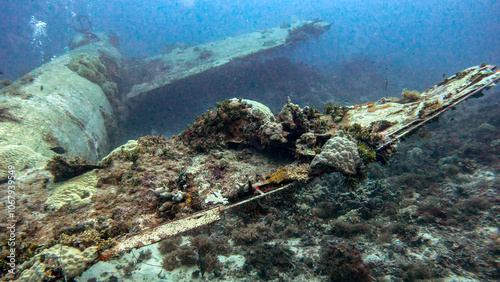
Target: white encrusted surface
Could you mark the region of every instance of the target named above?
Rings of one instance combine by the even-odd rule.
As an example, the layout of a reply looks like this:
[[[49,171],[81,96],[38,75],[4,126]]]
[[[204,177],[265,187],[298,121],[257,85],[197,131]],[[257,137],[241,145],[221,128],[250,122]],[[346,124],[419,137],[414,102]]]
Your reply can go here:
[[[195,228],[201,226],[220,220],[220,212],[219,208],[215,208],[196,214],[192,215],[186,218],[167,223],[157,227],[147,230],[142,233],[126,239],[115,246],[114,250],[119,253],[143,246],[152,244],[160,241],[166,238]]]

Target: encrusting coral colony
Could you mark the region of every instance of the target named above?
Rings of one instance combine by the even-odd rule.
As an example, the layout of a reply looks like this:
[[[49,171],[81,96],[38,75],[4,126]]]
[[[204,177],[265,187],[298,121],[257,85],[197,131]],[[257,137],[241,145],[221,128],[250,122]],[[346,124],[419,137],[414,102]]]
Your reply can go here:
[[[190,278],[223,279],[231,274],[234,279],[244,279],[244,273],[252,273],[262,280],[285,279],[311,280],[313,276],[334,281],[369,281],[374,277],[381,277],[388,266],[382,263],[385,252],[379,248],[369,249],[362,244],[348,244],[343,239],[365,234],[381,245],[394,237],[411,247],[416,256],[433,256],[431,248],[422,250],[437,240],[404,224],[383,224],[384,208],[390,209],[407,222],[414,220],[421,206],[408,205],[404,208],[384,203],[389,200],[410,201],[408,197],[381,184],[364,182],[370,163],[388,163],[399,140],[465,99],[479,95],[500,79],[500,73],[493,66],[483,65],[462,71],[422,93],[404,90],[401,98],[385,98],[378,102],[348,107],[328,104],[323,112],[309,107],[302,108],[288,100],[276,116],[264,104],[241,98],[226,99],[200,116],[179,135],[169,138],[160,135],[141,137],[115,149],[104,158],[99,155],[100,144],[90,130],[81,125],[89,140],[86,149],[93,147],[96,156],[66,158],[59,155],[45,160],[45,178],[26,177],[23,183],[30,183],[30,188],[19,200],[24,203],[16,210],[21,219],[17,225],[22,242],[17,249],[20,281],[71,279],[79,276],[93,264],[102,265],[131,254],[128,263],[101,275],[109,281],[117,281],[117,276],[132,277],[142,263],[163,254],[162,265],[157,266],[158,279],[175,279],[168,274],[183,266],[191,269]],[[109,135],[118,130],[113,113],[119,111],[118,86],[111,81],[117,73],[110,72],[97,56],[82,53],[66,60],[66,66],[73,72],[99,86],[109,102],[98,111],[101,122]],[[389,273],[411,281],[430,277],[443,268],[444,261],[426,270],[428,259],[416,264],[407,264]],[[449,220],[441,205],[428,200],[428,220]],[[470,207],[473,211],[488,209],[489,202],[471,199]],[[18,123],[5,109],[3,123]],[[495,263],[491,266],[475,265],[485,271],[493,271]],[[98,280],[90,277],[94,268],[90,268],[82,277]],[[9,252],[3,251],[0,255],[3,263]],[[139,247],[141,251],[137,258],[133,252]],[[500,244],[497,236],[495,241],[497,253]],[[238,267],[236,261],[242,258],[244,263]],[[204,55],[203,61],[216,55]],[[2,263],[2,273],[9,267]],[[99,158],[97,165],[88,163]],[[304,34],[291,32],[296,37]]]

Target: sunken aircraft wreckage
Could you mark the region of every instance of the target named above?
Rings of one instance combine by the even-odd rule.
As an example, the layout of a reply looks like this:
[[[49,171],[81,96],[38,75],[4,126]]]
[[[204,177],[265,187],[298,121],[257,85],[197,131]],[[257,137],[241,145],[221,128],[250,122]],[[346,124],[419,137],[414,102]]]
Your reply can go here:
[[[24,281],[68,279],[76,277],[99,260],[107,260],[136,248],[155,243],[174,235],[220,220],[226,210],[304,184],[323,174],[338,172],[346,176],[346,185],[355,185],[356,179],[362,178],[364,164],[388,159],[395,142],[464,100],[477,96],[500,80],[500,72],[493,66],[484,64],[461,71],[420,94],[409,92],[401,98],[390,98],[355,106],[329,105],[323,113],[309,107],[301,108],[289,100],[275,116],[266,105],[246,99],[230,99],[221,102],[201,116],[181,134],[170,139],[160,136],[148,136],[133,140],[111,151],[112,138],[120,131],[118,116],[124,113],[123,105],[131,98],[145,95],[154,90],[179,80],[226,64],[236,58],[241,58],[323,33],[331,26],[325,22],[313,21],[257,32],[202,45],[175,49],[170,53],[145,60],[144,64],[156,69],[154,77],[124,90],[119,83],[127,78],[122,54],[101,35],[91,43],[81,46],[33,71],[0,91],[0,173],[2,191],[15,186],[16,203],[3,198],[5,205],[15,205],[16,227],[20,244],[16,250],[16,269],[9,276]],[[208,171],[224,171],[225,178],[208,178]],[[270,161],[273,154],[283,156],[283,162]],[[8,275],[9,265],[3,264],[1,270]],[[2,262],[6,262],[7,252],[2,252]],[[1,212],[7,219],[9,210],[5,209]],[[74,246],[75,240],[80,242],[79,249]]]

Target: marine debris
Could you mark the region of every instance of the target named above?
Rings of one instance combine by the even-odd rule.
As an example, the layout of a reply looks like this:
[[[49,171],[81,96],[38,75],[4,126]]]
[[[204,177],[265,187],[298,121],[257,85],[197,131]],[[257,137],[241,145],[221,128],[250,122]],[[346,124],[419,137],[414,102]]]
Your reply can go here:
[[[469,68],[448,79],[443,83],[424,92],[420,100],[408,103],[392,102],[384,100],[351,107],[339,123],[328,122],[326,132],[302,132],[301,136],[307,135],[329,140],[325,143],[321,141],[321,151],[317,151],[310,164],[314,172],[303,178],[290,179],[286,185],[282,185],[282,175],[295,166],[304,166],[304,159],[293,160],[287,167],[275,169],[276,173],[268,175],[268,181],[257,175],[251,177],[247,170],[246,179],[255,190],[259,191],[265,186],[265,192],[254,192],[255,196],[227,206],[218,206],[145,231],[140,235],[132,236],[117,244],[113,251],[120,252],[149,244],[178,233],[219,220],[223,211],[248,201],[291,187],[298,181],[306,181],[315,175],[333,171],[339,171],[346,175],[352,175],[362,168],[362,161],[386,160],[390,155],[391,145],[405,135],[415,131],[418,127],[436,117],[450,107],[491,87],[500,80],[500,71],[494,72],[495,67],[486,65]],[[290,136],[297,135],[297,131],[301,132],[300,123],[309,124],[317,117],[304,115],[309,109],[301,109],[288,102],[278,116],[289,116],[279,121],[281,136],[285,136],[285,142],[274,140],[274,145],[290,148],[299,138],[290,139]],[[182,139],[189,147],[194,145],[184,137],[194,129],[204,130],[203,124],[207,126],[220,124],[220,127],[207,130],[208,135],[198,136],[196,143],[205,139],[216,140],[217,147],[212,147],[227,153],[229,140],[234,136],[234,130],[226,126],[231,124],[240,125],[245,121],[235,120],[227,124],[214,121],[206,123],[203,117],[171,142]],[[245,101],[234,99],[230,102],[225,102],[227,110],[220,112],[220,106],[216,112],[221,115],[225,112],[230,113],[231,109],[246,109],[248,106]],[[257,132],[248,131],[241,142],[251,149],[256,140],[261,140],[262,136]],[[330,152],[331,149],[339,151],[340,146],[332,146],[336,141],[345,144],[354,144],[343,153]],[[228,187],[222,190],[224,196],[232,198],[235,188]],[[284,114],[291,108],[297,110],[295,115]],[[429,108],[429,104],[434,105],[434,101],[440,101],[438,107]],[[257,122],[257,127],[263,129],[262,122]],[[203,192],[210,194],[206,187]],[[332,166],[325,171],[325,166]],[[246,120],[249,116],[240,118]],[[230,107],[231,102],[236,104]],[[240,130],[235,132],[246,133]],[[323,169],[314,169],[319,166]],[[325,138],[325,134],[331,138]]]
[[[47,166],[46,168],[52,175],[55,182],[59,182],[70,179],[99,167],[95,165],[89,164],[77,158],[70,160],[65,159],[60,156],[54,156],[51,160],[47,162]],[[56,152],[54,147],[50,149],[54,151],[59,154],[63,154],[60,152]],[[61,147],[55,147],[61,149]]]
[[[366,128],[371,128],[376,132],[383,136],[386,140],[376,148],[379,150],[391,144],[410,133],[424,124],[437,117],[444,112],[452,108],[461,102],[472,97],[480,97],[483,90],[488,89],[495,86],[498,81],[500,76],[499,71],[495,72],[496,66],[482,64],[482,65],[469,68],[458,73],[446,79],[437,85],[432,87],[418,95],[414,92],[410,94],[407,90],[402,92],[402,99],[397,99],[387,98],[375,103],[356,106],[348,112],[347,116],[343,119],[343,123],[350,124],[355,122]]]
[[[326,115],[309,108],[301,108],[288,101],[276,118],[265,105],[249,100],[235,99],[225,100],[199,118],[180,135],[170,139],[159,136],[146,136],[116,149],[100,162],[96,169],[57,185],[55,192],[42,206],[47,207],[42,219],[19,210],[25,218],[19,226],[20,230],[35,230],[46,237],[33,236],[25,239],[31,245],[45,245],[44,249],[69,241],[69,247],[75,247],[74,242],[55,238],[79,238],[88,230],[96,230],[100,237],[80,249],[94,247],[92,258],[96,254],[103,259],[160,241],[171,236],[220,220],[225,212],[269,195],[291,191],[301,183],[306,183],[326,173],[339,172],[351,180],[360,176],[367,162],[388,160],[394,142],[453,105],[484,90],[500,80],[500,72],[494,72],[492,66],[472,67],[424,92],[417,102],[382,101],[350,107],[339,123],[335,122],[330,109]],[[57,155],[57,166],[50,165],[62,172],[60,164],[74,166]],[[54,180],[64,180],[67,173],[55,172]],[[100,246],[100,242],[110,239],[113,243]],[[67,210],[64,222],[57,220]],[[281,158],[281,162],[274,161],[273,156]],[[64,194],[75,200],[64,200]]]
[[[316,37],[330,29],[331,24],[320,21],[306,21],[293,23],[287,27],[277,28],[273,28],[261,31],[246,34],[235,37],[228,37],[223,40],[190,47],[183,46],[172,50],[171,52],[148,58],[144,61],[144,65],[152,69],[159,69],[160,71],[154,73],[150,81],[142,82],[133,86],[127,97],[131,98],[142,95],[177,81],[229,63],[236,59],[243,58],[282,46],[294,42],[306,40],[312,37]]]
[[[170,139],[160,136],[145,136],[120,146],[103,158],[103,152],[107,152],[122,97],[118,96],[120,53],[108,42],[101,40],[88,45],[84,45],[32,72],[18,88],[10,86],[0,91],[2,102],[9,103],[4,109],[0,132],[13,140],[0,146],[2,187],[8,184],[9,163],[15,163],[17,181],[26,188],[17,200],[23,203],[15,208],[20,218],[15,228],[22,236],[23,244],[18,250],[20,279],[73,279],[98,259],[103,262],[115,256],[221,220],[227,212],[237,210],[244,213],[247,204],[281,195],[293,195],[294,190],[320,178],[335,175],[346,183],[359,184],[364,175],[368,163],[388,161],[397,142],[420,127],[466,99],[478,96],[500,80],[500,72],[494,66],[482,65],[464,70],[422,93],[403,92],[403,98],[389,98],[354,106],[327,105],[324,113],[310,107],[301,108],[289,100],[275,116],[267,106],[251,100],[236,98],[223,101],[196,119],[183,133]],[[129,97],[135,97],[172,82],[227,63],[234,59],[319,34],[329,28],[328,24],[317,21],[254,33],[209,44],[179,49],[147,61],[163,70],[149,82],[132,87]],[[326,273],[331,256],[342,256],[334,265],[355,265],[359,271],[350,272],[366,278],[370,275],[361,263],[361,257],[353,248],[338,244],[324,243],[321,260],[326,266],[318,268]],[[318,206],[318,217],[327,218],[343,207],[326,204]],[[375,183],[365,193],[366,198],[372,195],[395,196]],[[361,232],[362,226],[345,226],[329,232],[339,235]],[[194,239],[199,256],[198,264],[202,272],[212,268],[203,264],[203,260],[214,259],[205,254]],[[290,253],[287,247],[266,245],[265,249],[284,257]],[[259,241],[258,232],[236,237],[235,242]],[[264,277],[275,277],[260,263],[254,263]],[[488,205],[472,199],[469,208],[474,211]],[[442,220],[447,218],[438,207],[430,210]],[[251,261],[258,262],[265,252],[255,251]],[[81,162],[64,159],[60,154],[67,156],[80,156]],[[350,193],[336,195],[348,202]],[[18,112],[24,112],[22,122],[17,122]],[[9,252],[2,252],[0,257],[4,263]],[[404,228],[394,226],[395,232],[405,233]],[[363,216],[369,216],[370,210],[360,210]],[[0,241],[6,251],[8,239]],[[281,267],[289,269],[291,264],[285,261]],[[298,233],[291,228],[283,233],[292,234]],[[4,274],[8,266],[2,263],[1,270]],[[244,47],[250,40],[256,47]],[[449,165],[448,171],[451,175],[455,169]],[[471,166],[470,162],[464,162],[463,168]],[[482,130],[491,131],[491,127],[484,126]],[[415,150],[414,158],[422,154]],[[190,60],[196,64],[186,64]]]

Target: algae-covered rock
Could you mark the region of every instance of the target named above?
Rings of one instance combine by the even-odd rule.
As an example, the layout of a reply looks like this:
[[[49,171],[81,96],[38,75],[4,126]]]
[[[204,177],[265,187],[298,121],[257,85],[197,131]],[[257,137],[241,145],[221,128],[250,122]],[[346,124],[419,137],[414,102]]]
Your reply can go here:
[[[140,152],[140,148],[137,140],[129,140],[127,143],[115,149],[105,157],[98,163],[98,165],[103,166],[108,166],[113,160],[118,158],[121,156],[129,160],[133,160],[135,157],[133,156],[138,156]]]
[[[261,136],[261,126],[266,122],[274,120],[272,113],[269,108],[260,103],[254,101],[243,99],[232,99],[217,103],[216,109],[209,110],[200,117],[196,117],[194,123],[185,131],[178,136],[183,140],[191,147],[198,151],[202,152],[225,147],[229,144],[236,144],[246,146],[257,144]]]
[[[51,160],[47,162],[45,169],[51,173],[54,182],[61,182],[83,174],[94,169],[99,168],[97,165],[89,164],[85,161],[83,161],[78,158],[68,160],[60,156],[54,156]]]
[[[317,155],[322,152],[320,146],[330,138],[330,134],[318,134],[309,132],[301,135],[299,139],[296,142],[296,155],[303,158],[309,158],[313,157]]]
[[[281,124],[279,123],[268,121],[263,124],[261,128],[262,134],[265,138],[261,141],[265,144],[266,144],[268,140],[273,141],[277,141],[281,143],[286,143],[287,141],[285,137],[286,135]]]

